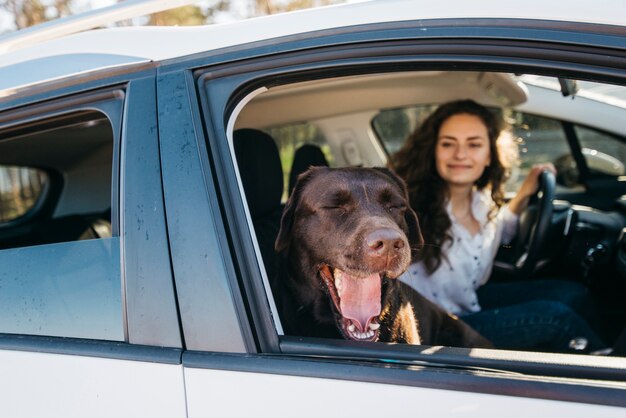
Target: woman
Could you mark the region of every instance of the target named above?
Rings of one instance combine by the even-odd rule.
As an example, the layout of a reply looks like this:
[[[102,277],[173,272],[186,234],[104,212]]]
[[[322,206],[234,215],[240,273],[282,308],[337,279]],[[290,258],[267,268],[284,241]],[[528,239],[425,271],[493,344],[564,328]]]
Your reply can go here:
[[[539,174],[544,170],[556,172],[552,164],[541,164],[533,167],[517,194],[508,204],[504,204],[503,185],[506,179],[506,169],[501,160],[497,144],[502,129],[500,120],[486,108],[469,99],[443,104],[409,137],[405,145],[391,160],[392,167],[408,184],[411,205],[417,212],[426,244],[419,257],[401,279],[432,301],[448,311],[460,316],[500,348],[545,350],[566,352],[571,349],[585,351],[598,349],[603,345],[584,319],[573,310],[587,304],[586,289],[574,283],[553,280],[533,281],[491,285],[479,290],[489,279],[496,253],[500,245],[510,242],[516,233],[519,214],[527,207],[529,198],[537,192]]]

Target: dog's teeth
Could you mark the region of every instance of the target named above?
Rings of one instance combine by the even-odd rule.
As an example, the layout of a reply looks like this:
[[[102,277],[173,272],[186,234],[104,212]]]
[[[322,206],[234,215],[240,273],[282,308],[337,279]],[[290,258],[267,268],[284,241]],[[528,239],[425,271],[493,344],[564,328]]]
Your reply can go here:
[[[369,326],[370,330],[374,331],[380,328],[380,324],[376,323],[370,323]]]
[[[348,330],[351,332],[354,332],[356,328],[354,324],[352,323],[348,326]]]
[[[342,287],[342,277],[341,273],[337,270],[335,270],[335,281],[334,281],[337,291],[340,292]]]
[[[369,331],[366,333],[366,337],[369,338],[373,337],[374,335],[374,331]]]

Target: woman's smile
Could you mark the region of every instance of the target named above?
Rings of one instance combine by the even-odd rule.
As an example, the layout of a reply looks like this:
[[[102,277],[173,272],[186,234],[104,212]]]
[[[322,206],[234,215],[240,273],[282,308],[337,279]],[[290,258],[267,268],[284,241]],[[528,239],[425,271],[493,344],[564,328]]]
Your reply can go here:
[[[487,128],[479,117],[468,114],[456,114],[444,121],[440,127],[435,156],[438,174],[448,183],[452,185],[464,185],[471,186],[479,179],[490,162],[490,152]]]

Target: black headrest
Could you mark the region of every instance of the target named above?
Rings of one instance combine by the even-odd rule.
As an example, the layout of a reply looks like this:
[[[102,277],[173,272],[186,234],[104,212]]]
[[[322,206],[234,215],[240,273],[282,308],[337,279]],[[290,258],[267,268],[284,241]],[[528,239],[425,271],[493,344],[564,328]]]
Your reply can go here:
[[[271,136],[261,131],[254,129],[239,129],[233,133],[234,148],[247,201],[253,220],[265,217],[280,208],[283,189],[283,174],[278,147]]]
[[[311,144],[305,144],[296,150],[292,164],[289,181],[289,193],[291,194],[297,180],[297,177],[304,172],[311,166],[329,166],[325,156],[319,146]]]

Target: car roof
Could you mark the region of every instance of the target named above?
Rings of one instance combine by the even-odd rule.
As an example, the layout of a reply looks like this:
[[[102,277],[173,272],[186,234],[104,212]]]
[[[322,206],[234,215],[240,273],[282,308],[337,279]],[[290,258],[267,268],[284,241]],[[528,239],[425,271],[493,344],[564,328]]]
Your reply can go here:
[[[385,0],[337,5],[261,17],[230,23],[189,27],[125,27],[91,30],[41,42],[31,45],[20,46],[20,37],[28,39],[28,29],[0,38],[0,66],[0,98],[11,95],[14,91],[32,85],[101,70],[143,63],[156,62],[259,41],[337,28],[350,27],[373,23],[396,22],[416,20],[474,18],[536,19],[540,20],[604,24],[626,26],[626,2],[619,0],[604,0],[601,7],[586,0],[562,1],[528,0],[518,4],[493,0],[484,0],[479,3],[456,0],[437,2],[418,0]]]

